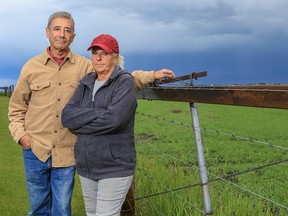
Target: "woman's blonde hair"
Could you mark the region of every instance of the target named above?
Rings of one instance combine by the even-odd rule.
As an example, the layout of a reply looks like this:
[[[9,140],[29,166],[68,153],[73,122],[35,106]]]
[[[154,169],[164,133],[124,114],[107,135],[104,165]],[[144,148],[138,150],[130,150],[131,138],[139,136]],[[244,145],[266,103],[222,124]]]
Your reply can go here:
[[[117,60],[116,65],[117,65],[121,68],[124,69],[124,57],[122,55],[114,53],[114,54],[116,58],[116,62]]]

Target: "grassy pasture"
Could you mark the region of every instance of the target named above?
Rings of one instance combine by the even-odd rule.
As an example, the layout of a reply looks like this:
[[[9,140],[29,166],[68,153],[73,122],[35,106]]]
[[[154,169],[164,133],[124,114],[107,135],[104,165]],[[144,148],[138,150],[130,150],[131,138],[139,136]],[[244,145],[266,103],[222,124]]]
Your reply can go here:
[[[144,198],[144,196],[199,183],[199,174],[197,168],[197,159],[192,128],[188,126],[191,122],[189,103],[182,103],[158,101],[147,101],[139,100],[137,110],[135,131],[138,162],[135,176],[136,182],[135,197],[139,198],[136,202],[137,215],[203,215],[202,198],[202,191],[200,186],[191,187],[160,195]],[[201,126],[210,130],[202,130],[202,135],[207,169],[209,173],[209,179],[215,179],[216,177],[238,172],[288,158],[287,150],[249,141],[243,140],[209,131],[212,130],[259,140],[265,142],[288,148],[287,124],[288,114],[287,110],[202,104],[198,104],[198,109]],[[287,215],[288,198],[287,163],[282,163],[277,165],[267,167],[251,172],[235,176],[225,181],[216,181],[209,184],[214,215]],[[7,108],[9,97],[0,96],[0,168],[1,172],[0,185],[0,209],[1,215],[12,216],[25,215],[29,209],[28,196],[26,190],[21,149],[12,139],[8,130]],[[76,183],[73,198],[73,215],[80,216],[85,215],[78,176],[76,176]],[[261,197],[268,198],[274,202],[269,202]],[[286,207],[280,207],[277,203]]]
[[[192,184],[199,183],[199,176],[197,168],[197,161],[192,128],[186,125],[192,124],[189,103],[181,103],[158,101],[141,101],[138,106],[137,125],[136,129],[138,161],[138,172],[136,173],[137,197],[153,194],[169,189],[178,188]],[[210,183],[210,191],[214,215],[287,215],[288,197],[287,193],[288,187],[286,179],[288,175],[287,171],[288,163],[282,163],[275,166],[268,167],[252,172],[229,178],[230,184],[224,181],[218,181]],[[254,139],[288,148],[287,125],[288,114],[286,110],[202,104],[197,104],[201,127],[251,139]],[[206,166],[210,174],[208,179],[215,179],[216,177],[239,172],[276,161],[287,159],[287,149],[282,149],[263,144],[247,141],[205,130],[201,130],[206,160]],[[138,210],[145,215],[161,215],[154,212],[158,209],[165,215],[204,215],[198,209],[203,211],[202,202],[201,187],[197,186],[167,194],[137,201]],[[260,197],[265,197],[286,207],[286,209],[265,200]],[[183,197],[194,205],[183,202],[177,195]],[[178,121],[176,123],[160,119],[162,118]],[[140,113],[150,114],[159,118],[142,115]],[[185,124],[183,127],[179,122]],[[255,197],[254,193],[260,195]]]

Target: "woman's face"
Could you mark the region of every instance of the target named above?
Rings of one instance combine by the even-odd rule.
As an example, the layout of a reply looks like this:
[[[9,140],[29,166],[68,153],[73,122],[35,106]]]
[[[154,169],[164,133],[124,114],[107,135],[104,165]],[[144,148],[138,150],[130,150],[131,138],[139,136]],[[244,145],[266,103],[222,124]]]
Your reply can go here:
[[[100,73],[109,73],[113,71],[114,67],[116,64],[116,55],[112,53],[113,54],[109,54],[105,51],[99,47],[93,47],[91,51],[91,58],[94,70],[99,74]]]

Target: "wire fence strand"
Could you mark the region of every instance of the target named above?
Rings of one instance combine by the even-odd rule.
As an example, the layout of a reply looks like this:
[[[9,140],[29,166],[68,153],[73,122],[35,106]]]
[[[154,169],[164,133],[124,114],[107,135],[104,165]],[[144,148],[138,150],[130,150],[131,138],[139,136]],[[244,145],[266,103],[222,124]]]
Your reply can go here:
[[[279,164],[288,162],[288,158],[283,159],[276,160],[269,163],[237,172],[222,176],[218,176],[208,172],[209,175],[213,177],[213,179],[209,180],[207,184],[211,184],[212,183],[220,180],[225,182],[236,187],[253,195],[258,197],[286,210],[288,210],[288,207],[271,199],[254,192],[246,188],[236,184],[229,180],[233,177],[241,175],[263,169],[269,167],[279,165]],[[138,168],[137,171],[140,172],[144,172],[144,175],[148,177],[158,185],[166,190],[164,191],[155,193],[135,198],[134,200],[137,201],[169,193],[172,193],[188,205],[201,212],[201,213],[205,213],[198,208],[193,204],[177,194],[176,191],[183,190],[189,188],[198,186],[202,186],[201,183],[196,183],[183,186],[175,188],[169,188],[164,185],[159,180],[155,179],[144,170]],[[273,147],[281,149],[288,150],[288,148],[283,146],[277,145],[267,142],[261,141],[259,140],[236,135],[201,127],[201,129],[210,132],[231,137],[238,139],[260,144],[266,145],[270,147]],[[195,130],[192,124],[188,124],[181,122],[147,114],[136,112],[138,115],[145,116],[150,118],[167,122],[175,124],[186,127],[190,127]],[[188,165],[189,167],[197,169],[199,171],[198,167],[190,163],[185,161],[178,157],[173,156],[162,150],[161,150],[155,146],[151,145],[150,146],[153,150],[160,152],[163,156],[163,158],[167,158],[167,156]]]

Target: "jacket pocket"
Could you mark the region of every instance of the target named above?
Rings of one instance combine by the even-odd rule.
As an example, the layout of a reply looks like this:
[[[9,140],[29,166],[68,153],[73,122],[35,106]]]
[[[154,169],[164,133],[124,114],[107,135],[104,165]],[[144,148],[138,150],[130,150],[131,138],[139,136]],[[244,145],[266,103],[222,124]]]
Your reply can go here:
[[[71,80],[70,79],[68,84],[69,88],[69,91],[67,91],[65,97],[65,101],[67,101],[68,103],[69,100],[73,95],[75,91],[80,83],[79,81]]]
[[[40,83],[35,83],[30,85],[30,89],[33,91],[39,91],[50,86],[50,83],[48,82],[42,82]]]
[[[30,85],[31,92],[30,103],[37,106],[42,105],[43,105],[48,102],[47,101],[51,100],[51,97],[49,89],[50,85],[50,82],[37,82],[39,83],[34,83]]]
[[[76,89],[80,83],[81,82],[77,81],[70,80],[69,82],[70,86],[74,87]]]

